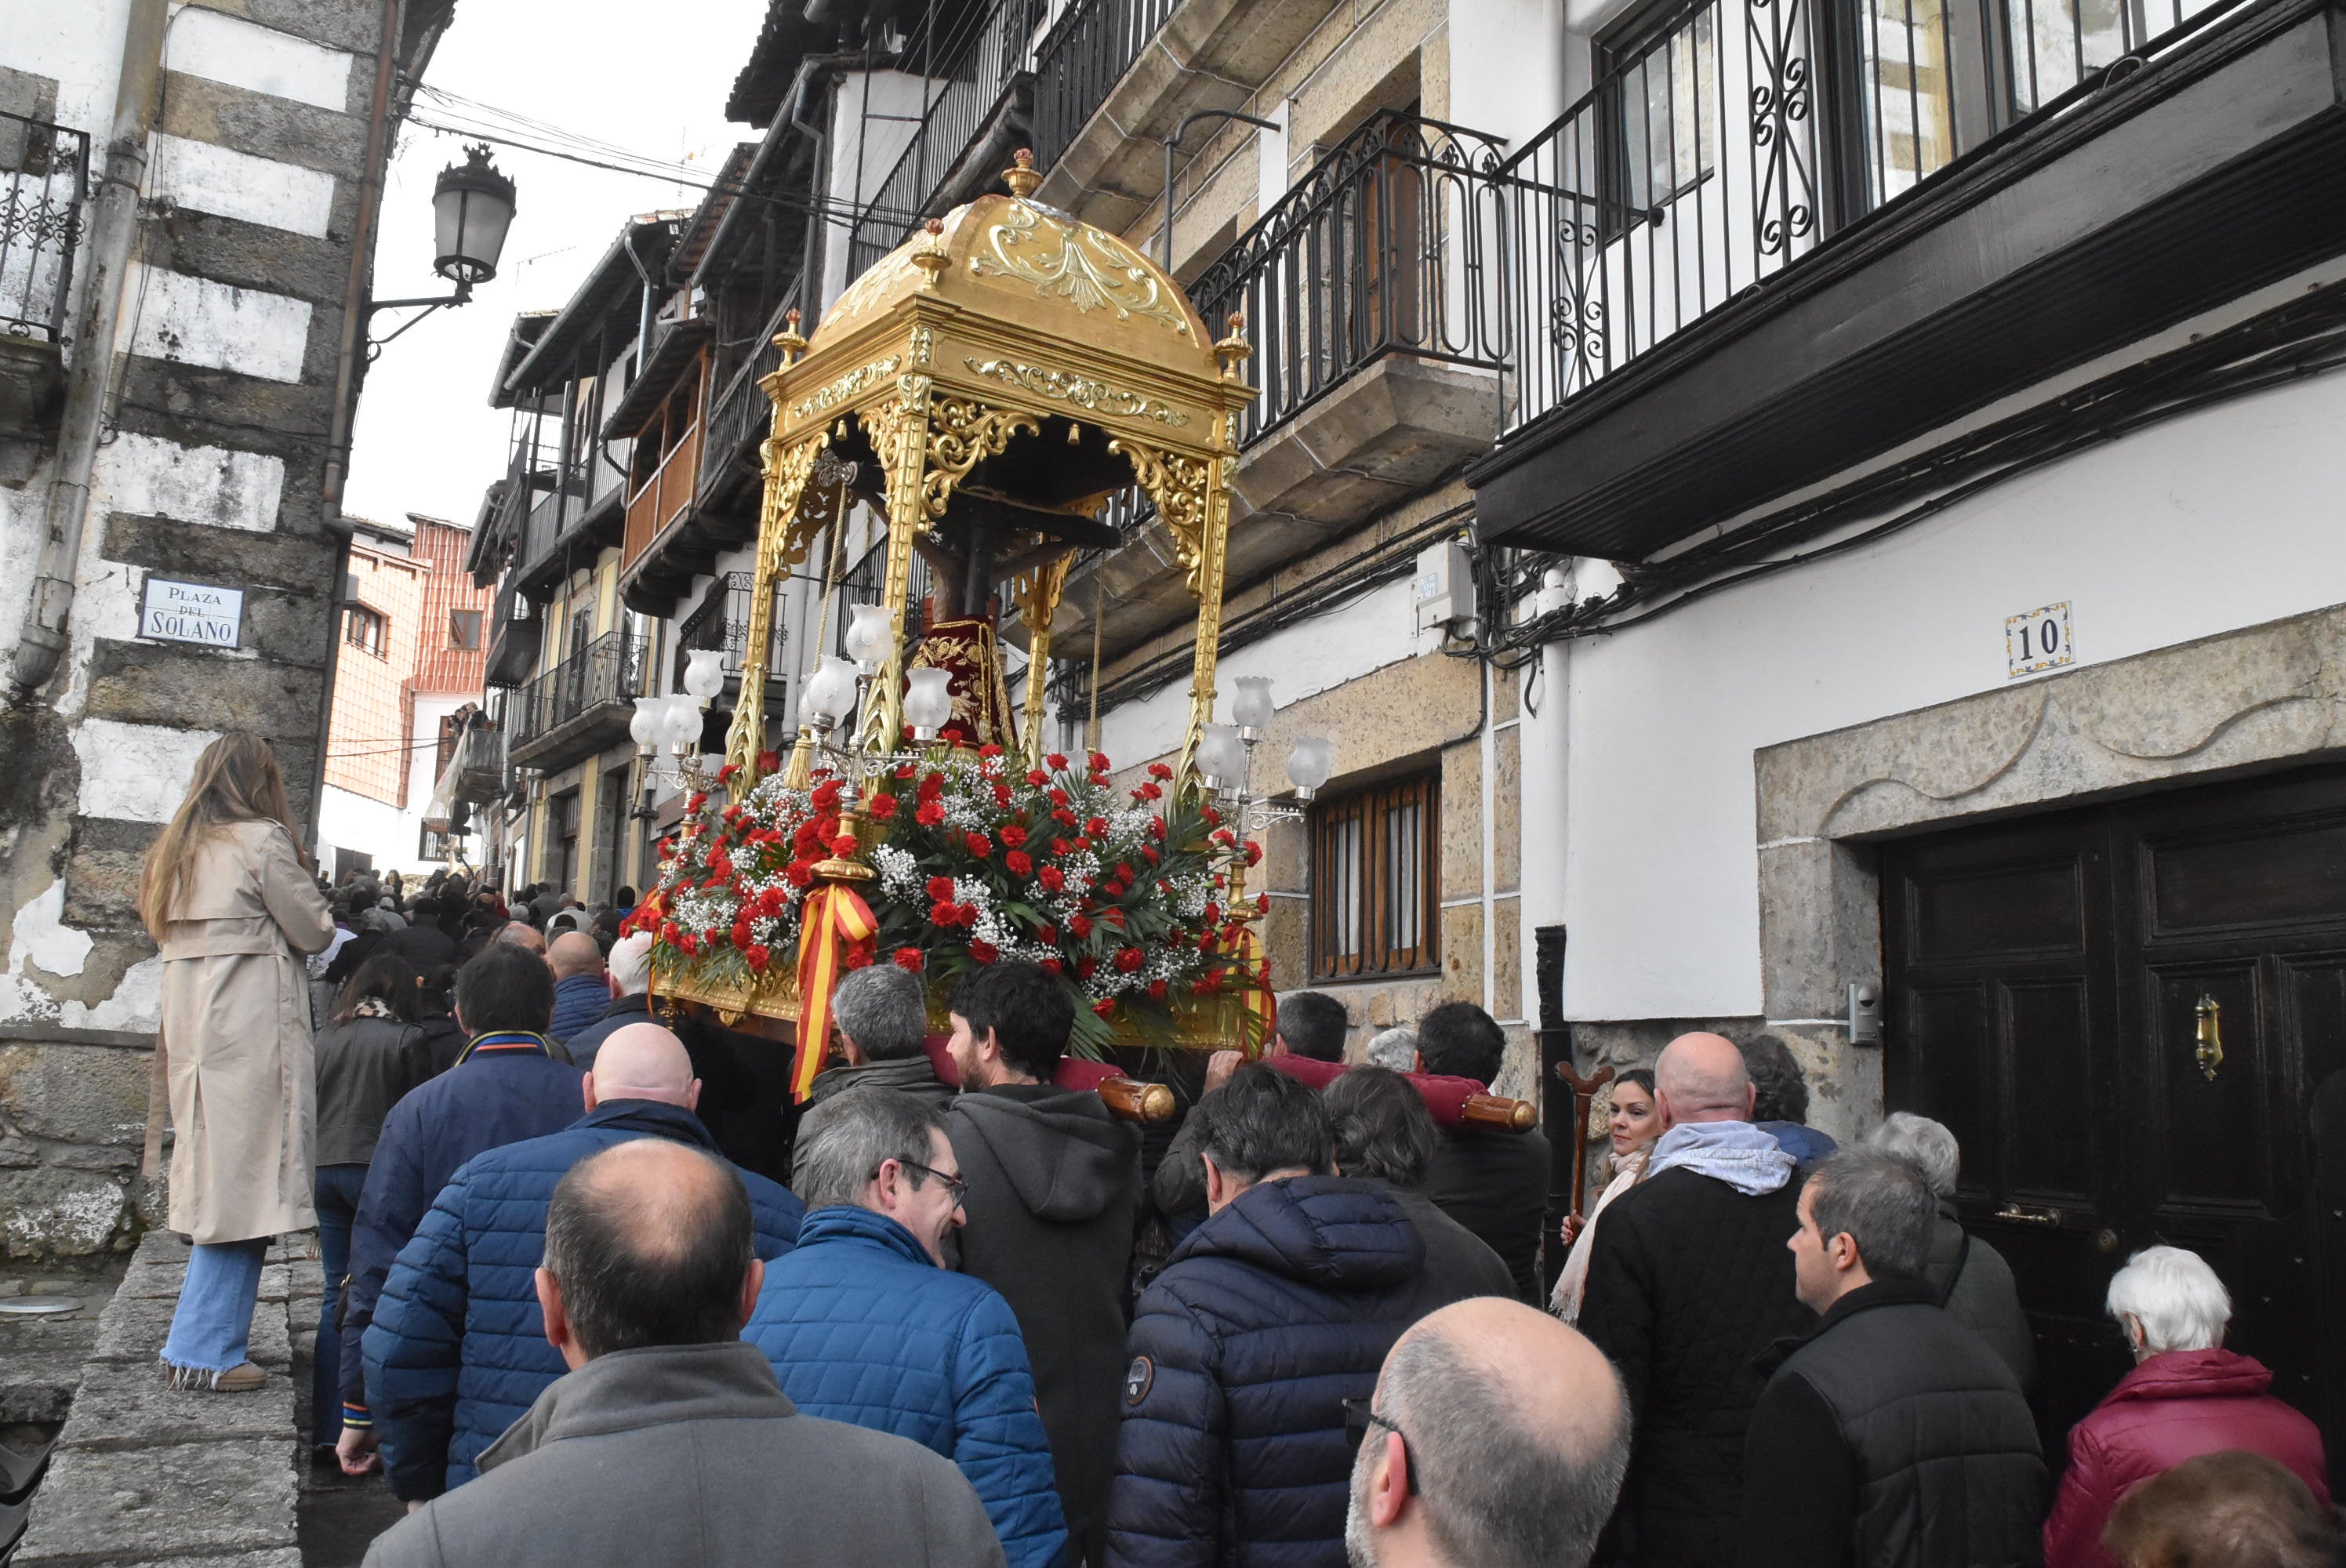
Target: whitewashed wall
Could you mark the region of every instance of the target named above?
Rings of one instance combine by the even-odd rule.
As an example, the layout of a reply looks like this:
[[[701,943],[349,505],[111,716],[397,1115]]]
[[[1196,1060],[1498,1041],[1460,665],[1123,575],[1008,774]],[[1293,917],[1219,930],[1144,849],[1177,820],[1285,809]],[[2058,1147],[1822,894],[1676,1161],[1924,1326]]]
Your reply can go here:
[[[1565,994],[1570,1017],[1591,1020],[1750,1014],[1761,1008],[1753,756],[1756,748],[2007,685],[2004,617],[2058,600],[2071,603],[2077,663],[2097,663],[2346,601],[2346,377],[2334,376],[2201,411],[2016,480],[1869,548],[1733,589],[1643,627],[1572,646],[1566,697],[1569,805],[1564,865],[1526,863],[1526,887],[1560,884],[1570,939]]]

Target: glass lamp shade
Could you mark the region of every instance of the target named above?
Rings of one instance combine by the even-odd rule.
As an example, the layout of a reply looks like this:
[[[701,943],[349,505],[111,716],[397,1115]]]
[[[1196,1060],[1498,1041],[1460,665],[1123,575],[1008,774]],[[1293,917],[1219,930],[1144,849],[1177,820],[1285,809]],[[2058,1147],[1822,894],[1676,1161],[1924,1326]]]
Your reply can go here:
[[[666,710],[662,719],[662,736],[670,748],[680,752],[686,748],[697,746],[702,732],[703,716],[699,703],[688,694],[679,694],[666,698]]]
[[[723,688],[725,675],[723,665],[724,655],[722,649],[697,649],[688,651],[687,667],[682,682],[685,691],[701,703],[706,703],[716,697]]]
[[[824,656],[802,689],[801,701],[803,711],[828,726],[839,723],[852,713],[856,701],[857,670],[847,660],[832,656]]]
[[[515,184],[491,164],[486,145],[466,148],[466,162],[445,168],[436,179],[434,199],[436,248],[434,272],[454,281],[469,285],[495,278],[509,225],[516,210]]]
[[[1305,799],[1325,784],[1332,771],[1333,746],[1330,737],[1305,736],[1298,738],[1286,765],[1286,773],[1290,781]]]
[[[1270,678],[1267,677],[1241,677],[1235,679],[1237,692],[1231,708],[1234,723],[1240,728],[1260,731],[1269,727],[1274,711]]]
[[[848,656],[864,669],[873,668],[885,657],[894,635],[893,616],[885,606],[860,603],[852,607],[851,622],[844,634],[844,644]]]
[[[635,712],[629,726],[629,735],[639,749],[648,751],[658,747],[663,739],[667,698],[659,696],[645,696],[633,698]]]
[[[916,730],[931,736],[943,728],[951,718],[950,673],[944,668],[923,667],[907,672],[908,689],[903,704],[903,720]]]
[[[1209,723],[1203,726],[1197,764],[1210,786],[1220,789],[1235,789],[1243,783],[1245,769],[1245,748],[1236,726]]]

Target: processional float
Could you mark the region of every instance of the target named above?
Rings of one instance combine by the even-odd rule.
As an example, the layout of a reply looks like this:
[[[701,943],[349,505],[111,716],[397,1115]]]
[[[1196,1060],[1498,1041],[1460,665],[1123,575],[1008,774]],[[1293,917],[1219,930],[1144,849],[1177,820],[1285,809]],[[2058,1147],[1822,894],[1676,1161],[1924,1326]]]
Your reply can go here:
[[[1217,341],[1173,280],[1122,239],[1032,200],[1039,178],[1024,151],[994,193],[935,219],[851,284],[808,341],[791,324],[774,341],[783,362],[760,383],[772,402],[745,663],[721,771],[691,796],[676,835],[662,844],[662,881],[630,924],[654,932],[654,992],[795,1045],[791,1088],[800,1099],[823,1062],[831,988],[848,968],[893,962],[923,977],[935,1024],[953,982],[973,966],[1017,958],[1056,972],[1076,1001],[1076,1056],[1096,1060],[1115,1045],[1260,1048],[1272,1006],[1246,873],[1260,858],[1246,802],[1208,786],[1230,732],[1213,721],[1237,416],[1257,395],[1241,375],[1250,352],[1235,317]],[[1136,484],[1154,504],[1197,606],[1189,711],[1178,759],[1127,788],[1113,782],[1107,757],[1055,753],[1042,733],[1054,617],[1076,553],[1119,541],[1102,515],[1111,497]],[[769,749],[762,708],[776,583],[813,558],[828,599],[857,501],[884,518],[886,549],[878,605],[859,606],[845,640],[854,663],[825,656],[800,689],[801,727],[786,747]],[[993,608],[1005,583],[1028,642],[1023,703],[1012,708]],[[1120,1109],[1153,1119],[1172,1110],[1163,1086],[1129,1084]],[[928,615],[910,598],[916,554],[932,568]]]

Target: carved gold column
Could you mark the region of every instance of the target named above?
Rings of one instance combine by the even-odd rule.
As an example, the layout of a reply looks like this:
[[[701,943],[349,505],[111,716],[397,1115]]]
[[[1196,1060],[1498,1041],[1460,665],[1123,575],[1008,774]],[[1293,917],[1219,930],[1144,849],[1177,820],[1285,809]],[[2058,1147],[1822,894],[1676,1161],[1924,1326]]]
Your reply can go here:
[[[775,585],[787,564],[800,502],[816,456],[828,443],[828,432],[820,431],[784,450],[772,438],[763,444],[765,475],[749,626],[740,690],[727,741],[726,761],[736,769],[729,788],[729,798],[738,802],[756,781],[756,759],[762,748],[765,718],[763,708]]]
[[[1187,570],[1186,587],[1198,602],[1191,708],[1177,769],[1176,789],[1185,789],[1196,781],[1195,759],[1205,723],[1212,720],[1229,511],[1224,459],[1160,449],[1120,438],[1110,443],[1109,451],[1127,457],[1138,484],[1157,505],[1158,520],[1175,542],[1177,562]]]
[[[1022,600],[1021,612],[1029,634],[1029,659],[1024,717],[1025,729],[1025,750],[1029,769],[1039,766],[1046,750],[1041,734],[1047,680],[1047,660],[1052,640],[1052,626],[1074,556],[1072,550],[1052,562],[1037,567],[1021,578]]]
[[[908,373],[898,378],[896,400],[860,417],[882,465],[885,485],[888,541],[881,598],[891,613],[892,634],[888,652],[876,678],[857,739],[859,747],[871,752],[897,750],[902,730],[904,629],[915,534],[926,524],[928,515],[923,503],[923,475],[928,438],[930,377]]]

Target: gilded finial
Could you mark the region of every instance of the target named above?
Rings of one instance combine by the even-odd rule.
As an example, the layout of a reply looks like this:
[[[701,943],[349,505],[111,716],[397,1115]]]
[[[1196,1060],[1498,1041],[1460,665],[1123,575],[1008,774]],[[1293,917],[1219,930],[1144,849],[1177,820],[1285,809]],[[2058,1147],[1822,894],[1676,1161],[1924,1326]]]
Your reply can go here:
[[[944,226],[940,219],[931,218],[924,226],[925,239],[923,243],[914,249],[909,260],[925,274],[922,287],[925,290],[933,290],[940,275],[951,264],[943,235]]]
[[[808,340],[798,331],[801,313],[793,307],[786,312],[784,331],[772,339],[773,346],[782,353],[782,363],[786,367],[795,362],[808,347]]]
[[[1225,380],[1236,379],[1241,365],[1250,357],[1252,351],[1243,335],[1244,317],[1242,312],[1233,311],[1228,318],[1229,334],[1213,344],[1213,351]]]
[[[1014,198],[1023,199],[1030,197],[1042,181],[1042,176],[1033,168],[1034,154],[1031,148],[1022,148],[1014,152],[1014,166],[1003,172],[1001,178]]]

